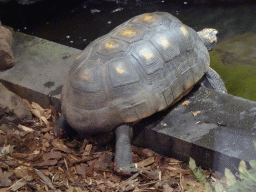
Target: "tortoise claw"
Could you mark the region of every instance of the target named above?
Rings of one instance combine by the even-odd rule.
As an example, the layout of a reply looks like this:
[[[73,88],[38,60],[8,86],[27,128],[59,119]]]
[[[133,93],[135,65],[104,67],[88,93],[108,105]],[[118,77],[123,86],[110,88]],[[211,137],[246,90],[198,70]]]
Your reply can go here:
[[[127,175],[132,175],[132,174],[140,171],[142,169],[138,169],[132,166],[122,167],[118,167],[116,164],[114,170],[118,175],[129,176]]]

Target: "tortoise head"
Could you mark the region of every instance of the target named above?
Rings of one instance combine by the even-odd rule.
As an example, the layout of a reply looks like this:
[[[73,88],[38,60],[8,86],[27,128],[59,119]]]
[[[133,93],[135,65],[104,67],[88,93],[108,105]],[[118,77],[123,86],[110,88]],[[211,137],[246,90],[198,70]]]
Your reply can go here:
[[[206,28],[202,30],[197,32],[200,38],[203,42],[206,47],[209,51],[213,49],[213,48],[217,42],[217,37],[216,35],[218,34],[218,30],[210,28]]]

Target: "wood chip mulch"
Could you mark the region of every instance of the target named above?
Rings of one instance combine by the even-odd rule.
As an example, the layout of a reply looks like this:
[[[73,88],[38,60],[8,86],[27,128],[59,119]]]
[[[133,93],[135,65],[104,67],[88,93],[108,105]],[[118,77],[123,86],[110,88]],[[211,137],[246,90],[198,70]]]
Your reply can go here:
[[[56,119],[58,115],[53,108],[49,109],[43,109],[39,104],[27,102],[31,112],[34,116],[33,120],[25,121],[18,124],[8,123],[0,125],[0,192],[11,191],[20,191],[24,192],[31,191],[48,191],[86,192],[89,191],[95,192],[130,191],[136,192],[151,191],[176,192],[188,191],[189,186],[194,186],[198,192],[203,191],[202,185],[195,180],[191,174],[186,163],[156,153],[149,149],[136,147],[132,147],[135,166],[141,167],[141,171],[130,176],[120,176],[113,172],[113,161],[115,152],[113,143],[103,147],[95,146],[85,139],[61,139],[55,136],[53,132],[53,128],[56,123]]]

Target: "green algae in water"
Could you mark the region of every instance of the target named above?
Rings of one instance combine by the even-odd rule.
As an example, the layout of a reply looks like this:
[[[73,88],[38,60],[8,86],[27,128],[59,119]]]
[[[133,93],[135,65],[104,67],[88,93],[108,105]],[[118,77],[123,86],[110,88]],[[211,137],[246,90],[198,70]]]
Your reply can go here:
[[[216,70],[223,80],[229,94],[247,99],[251,100],[256,101],[256,67],[251,65],[247,65],[243,64],[238,61],[233,61],[235,62],[231,65],[225,65],[222,63],[220,55],[215,51],[211,51],[210,53],[211,63],[211,67],[215,70]]]

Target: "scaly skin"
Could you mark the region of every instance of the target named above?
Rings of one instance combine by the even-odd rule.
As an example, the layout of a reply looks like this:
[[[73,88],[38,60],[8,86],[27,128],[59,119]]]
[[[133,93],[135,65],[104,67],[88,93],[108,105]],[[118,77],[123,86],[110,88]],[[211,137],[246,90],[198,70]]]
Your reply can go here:
[[[125,124],[116,128],[115,132],[116,134],[116,149],[115,162],[115,166],[114,170],[119,174],[124,175],[129,175],[133,172],[135,172],[137,171],[133,165],[132,154],[131,145],[132,131],[132,127],[126,124]]]

